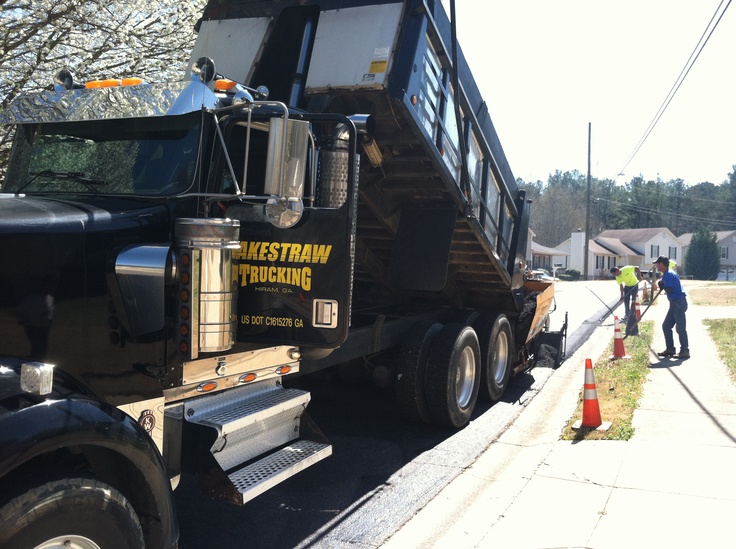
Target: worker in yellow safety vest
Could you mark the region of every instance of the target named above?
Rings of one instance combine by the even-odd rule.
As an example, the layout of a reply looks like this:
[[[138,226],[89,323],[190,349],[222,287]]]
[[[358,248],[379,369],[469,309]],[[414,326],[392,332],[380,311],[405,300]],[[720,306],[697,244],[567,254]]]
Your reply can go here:
[[[638,291],[638,286],[641,279],[641,273],[639,267],[630,265],[619,268],[614,266],[610,271],[615,277],[615,279],[620,288],[621,295],[621,299],[624,303],[625,311],[624,318],[628,318],[630,313],[633,309]]]

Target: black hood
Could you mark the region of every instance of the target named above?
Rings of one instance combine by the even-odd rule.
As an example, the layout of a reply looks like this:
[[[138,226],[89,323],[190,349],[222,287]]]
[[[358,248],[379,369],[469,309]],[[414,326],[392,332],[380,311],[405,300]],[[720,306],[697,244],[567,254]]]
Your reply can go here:
[[[87,231],[93,226],[105,225],[110,223],[112,215],[109,210],[80,203],[46,198],[9,195],[0,195],[0,233],[54,232],[75,233]]]

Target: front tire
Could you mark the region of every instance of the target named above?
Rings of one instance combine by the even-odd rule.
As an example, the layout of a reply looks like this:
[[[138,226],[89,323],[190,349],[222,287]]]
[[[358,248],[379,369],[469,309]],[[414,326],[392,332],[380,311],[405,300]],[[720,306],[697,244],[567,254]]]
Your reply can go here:
[[[144,545],[142,529],[134,509],[122,494],[107,484],[88,478],[70,478],[48,482],[34,488],[11,500],[0,509],[0,523],[4,525],[0,533],[0,547],[7,549],[55,549],[59,548],[86,549],[142,549]]]
[[[469,421],[476,403],[480,384],[480,350],[477,336],[472,327],[452,323],[445,325],[440,331],[430,349],[427,365],[426,393],[427,403],[433,422],[438,425],[460,428],[466,425]]]

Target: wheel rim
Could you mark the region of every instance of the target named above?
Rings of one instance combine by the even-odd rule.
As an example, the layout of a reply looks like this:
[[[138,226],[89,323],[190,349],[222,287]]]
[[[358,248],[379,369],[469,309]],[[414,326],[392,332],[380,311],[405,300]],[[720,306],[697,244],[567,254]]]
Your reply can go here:
[[[493,357],[493,377],[496,384],[500,385],[504,382],[507,364],[508,364],[508,338],[505,332],[500,332],[494,346]]]
[[[456,396],[457,402],[460,408],[466,408],[472,400],[473,390],[475,384],[476,368],[476,357],[471,347],[464,347],[458,362],[458,367],[456,373]]]
[[[35,547],[34,549],[101,549],[99,545],[87,537],[76,535],[68,535],[66,536],[59,536],[49,540]]]

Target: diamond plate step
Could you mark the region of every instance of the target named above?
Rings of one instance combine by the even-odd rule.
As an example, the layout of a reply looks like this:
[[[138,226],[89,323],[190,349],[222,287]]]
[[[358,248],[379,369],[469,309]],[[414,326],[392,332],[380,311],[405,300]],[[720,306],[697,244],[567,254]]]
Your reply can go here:
[[[331,455],[332,447],[305,412],[310,399],[309,392],[296,389],[285,389],[275,379],[190,400],[185,403],[184,416],[188,422],[214,430],[214,437],[206,439],[216,467],[205,467],[209,495],[217,495],[235,503],[244,503],[313,464]]]
[[[285,447],[228,475],[235,488],[242,496],[242,503],[245,503],[266,491],[275,485],[287,479],[313,464],[331,455],[333,447],[329,444],[306,440],[298,440]]]
[[[310,393],[301,390],[276,388],[272,390],[254,395],[247,395],[242,398],[237,398],[238,395],[223,394],[219,402],[213,402],[199,412],[195,412],[187,419],[191,422],[211,427],[217,430],[220,436],[225,436],[260,421],[264,421],[271,417],[290,409],[303,408],[310,402]]]

